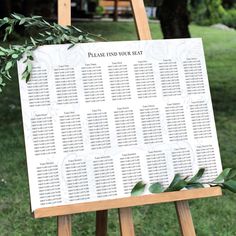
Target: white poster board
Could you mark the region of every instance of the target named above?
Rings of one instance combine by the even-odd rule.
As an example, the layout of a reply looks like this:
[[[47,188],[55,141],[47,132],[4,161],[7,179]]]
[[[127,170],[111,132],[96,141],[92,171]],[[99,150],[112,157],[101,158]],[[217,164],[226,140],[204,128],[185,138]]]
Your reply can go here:
[[[170,183],[175,173],[179,173],[184,176],[192,176],[200,167],[207,168],[202,180],[213,180],[222,170],[211,100],[202,43],[201,39],[177,39],[175,40],[160,40],[95,43],[79,44],[68,50],[69,45],[56,45],[39,47],[34,53],[33,71],[29,83],[20,80],[20,89],[31,198],[32,210],[45,207],[119,198],[129,196],[132,188],[138,181],[143,180],[149,183],[160,182],[165,186]],[[18,65],[19,78],[25,68],[22,60]]]

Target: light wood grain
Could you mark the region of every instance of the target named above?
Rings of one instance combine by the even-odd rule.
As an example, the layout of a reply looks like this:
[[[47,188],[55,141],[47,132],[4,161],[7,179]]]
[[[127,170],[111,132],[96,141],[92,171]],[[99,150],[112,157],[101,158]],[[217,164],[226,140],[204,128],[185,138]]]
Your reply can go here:
[[[162,193],[158,194],[154,194],[139,196],[122,198],[111,200],[105,200],[101,201],[89,202],[78,204],[73,204],[62,206],[49,207],[45,208],[37,209],[34,212],[34,218],[38,218],[63,215],[78,213],[96,211],[111,209],[128,207],[145,205],[150,204],[154,204],[170,202],[186,200],[202,198],[218,196],[222,195],[222,191],[220,187],[213,187],[209,188],[205,188],[189,190],[185,190],[174,192]]]
[[[144,0],[130,0],[132,8],[135,21],[136,28],[139,40],[150,40],[152,39],[147,16],[143,1]]]
[[[112,8],[114,6],[114,2],[112,1],[103,0],[99,0],[99,6],[100,6],[104,8]],[[128,1],[116,0],[119,8],[124,8],[122,9],[129,8],[130,6],[130,2]]]
[[[106,210],[102,210],[104,211],[97,211],[96,214],[96,236],[106,236],[107,234],[107,225],[108,211]]]
[[[176,209],[178,217],[180,227],[182,236],[196,236],[194,226],[192,219],[191,213],[189,207],[189,205],[187,201],[178,201],[180,202],[175,202]]]
[[[58,236],[70,236],[72,235],[71,224],[71,216],[69,215],[62,215],[64,216],[59,216],[57,217],[58,227]]]
[[[71,25],[71,0],[58,0],[58,24],[62,25],[63,26]],[[68,213],[68,215],[58,215],[57,220],[57,228],[58,232],[57,235],[60,236],[72,236],[72,230],[71,217]],[[56,214],[55,216],[57,216]]]
[[[63,26],[71,25],[71,0],[58,0],[58,24],[62,25]]]
[[[130,208],[121,208],[119,209],[119,213],[120,231],[120,235],[123,236],[135,236],[134,225],[133,226],[132,209]]]

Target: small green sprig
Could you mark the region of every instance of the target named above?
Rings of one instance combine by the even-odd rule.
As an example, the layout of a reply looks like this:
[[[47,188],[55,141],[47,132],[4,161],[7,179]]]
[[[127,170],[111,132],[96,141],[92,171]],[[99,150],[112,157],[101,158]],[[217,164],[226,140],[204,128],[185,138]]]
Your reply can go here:
[[[46,21],[40,16],[25,17],[24,15],[13,13],[10,17],[6,17],[0,20],[0,28],[5,27],[5,32],[3,41],[7,41],[8,37],[14,32],[16,26],[22,26],[28,31],[37,29],[37,33],[34,37],[30,36],[22,45],[18,46],[11,46],[11,45],[7,48],[0,47],[0,92],[2,91],[2,87],[6,86],[6,81],[12,79],[11,73],[17,62],[19,60],[25,57],[24,63],[26,64],[26,68],[22,75],[22,79],[28,81],[32,70],[33,52],[36,48],[43,45],[60,44],[70,44],[69,48],[73,47],[76,43],[83,43],[95,41],[94,39],[97,38],[101,41],[105,41],[101,36],[92,34],[84,31],[74,26],[62,26],[56,23],[50,23]]]
[[[203,188],[205,184],[212,187],[216,186],[220,186],[221,188],[226,189],[232,192],[236,193],[236,182],[235,178],[236,176],[236,169],[228,168],[224,169],[216,179],[210,182],[202,182],[200,181],[206,169],[202,168],[191,178],[187,177],[183,178],[180,174],[175,174],[174,178],[170,184],[167,188],[164,188],[159,182],[151,184],[148,189],[150,193],[156,194],[157,193],[167,192],[178,191],[185,188],[188,189]],[[138,196],[143,194],[147,186],[147,184],[142,181],[139,181],[133,188],[131,191],[131,195],[134,196]]]
[[[6,84],[6,80],[11,80],[12,78],[11,74],[13,69],[14,69],[17,62],[17,61],[21,59],[22,59],[24,55],[26,58],[24,62],[26,65],[25,70],[22,74],[22,79],[28,81],[32,70],[32,64],[33,58],[32,53],[34,49],[34,47],[29,45],[27,47],[25,44],[25,47],[19,46],[9,46],[9,48],[6,48],[0,47],[0,92],[2,92],[2,86],[3,88]]]

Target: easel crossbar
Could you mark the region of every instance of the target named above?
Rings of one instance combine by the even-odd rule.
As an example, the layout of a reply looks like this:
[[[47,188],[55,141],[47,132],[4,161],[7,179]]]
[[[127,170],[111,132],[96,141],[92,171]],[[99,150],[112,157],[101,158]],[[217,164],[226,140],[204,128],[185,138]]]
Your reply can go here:
[[[184,190],[175,192],[171,192],[139,196],[135,196],[123,198],[108,200],[97,201],[77,204],[74,204],[63,206],[50,207],[37,209],[34,212],[34,217],[37,218],[66,215],[85,212],[98,211],[112,209],[117,208],[121,208],[145,205],[181,201],[195,199],[203,198],[220,196],[222,195],[222,191],[220,187],[211,187],[209,188],[204,188],[189,190]]]

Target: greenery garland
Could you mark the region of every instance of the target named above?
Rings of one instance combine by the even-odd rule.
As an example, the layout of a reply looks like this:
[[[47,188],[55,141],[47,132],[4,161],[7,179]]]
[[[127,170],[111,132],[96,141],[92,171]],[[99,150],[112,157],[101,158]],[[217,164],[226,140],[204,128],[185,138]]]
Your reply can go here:
[[[175,174],[175,175],[172,181],[167,188],[164,188],[159,182],[151,184],[150,184],[148,189],[150,193],[160,193],[165,192],[178,191],[185,188],[185,189],[189,189],[202,188],[206,185],[211,186],[209,187],[219,186],[224,189],[226,189],[232,192],[236,193],[236,179],[235,181],[236,173],[236,169],[228,168],[224,169],[216,179],[212,181],[208,182],[201,182],[200,180],[205,172],[205,168],[201,168],[192,178],[186,177],[182,178],[180,174]],[[139,181],[133,188],[130,195],[135,196],[142,195],[145,191],[146,190],[147,184],[142,181]]]
[[[62,26],[56,23],[50,23],[46,21],[40,16],[25,17],[24,15],[13,13],[10,17],[6,17],[0,20],[0,29],[4,27],[5,28],[5,32],[3,40],[4,42],[9,38],[7,37],[13,33],[16,26],[22,26],[29,31],[36,28],[38,32],[35,37],[29,37],[29,40],[26,40],[22,45],[18,46],[13,46],[11,45],[7,48],[0,47],[0,93],[5,85],[6,85],[6,81],[12,79],[11,73],[17,62],[19,60],[25,57],[24,63],[26,64],[26,68],[22,75],[22,79],[28,81],[32,70],[33,52],[36,48],[43,45],[60,44],[72,44],[69,48],[73,47],[76,43],[83,43],[90,42],[94,41],[94,38],[99,38],[100,40],[104,40],[101,36],[92,34],[84,31],[74,26]]]

